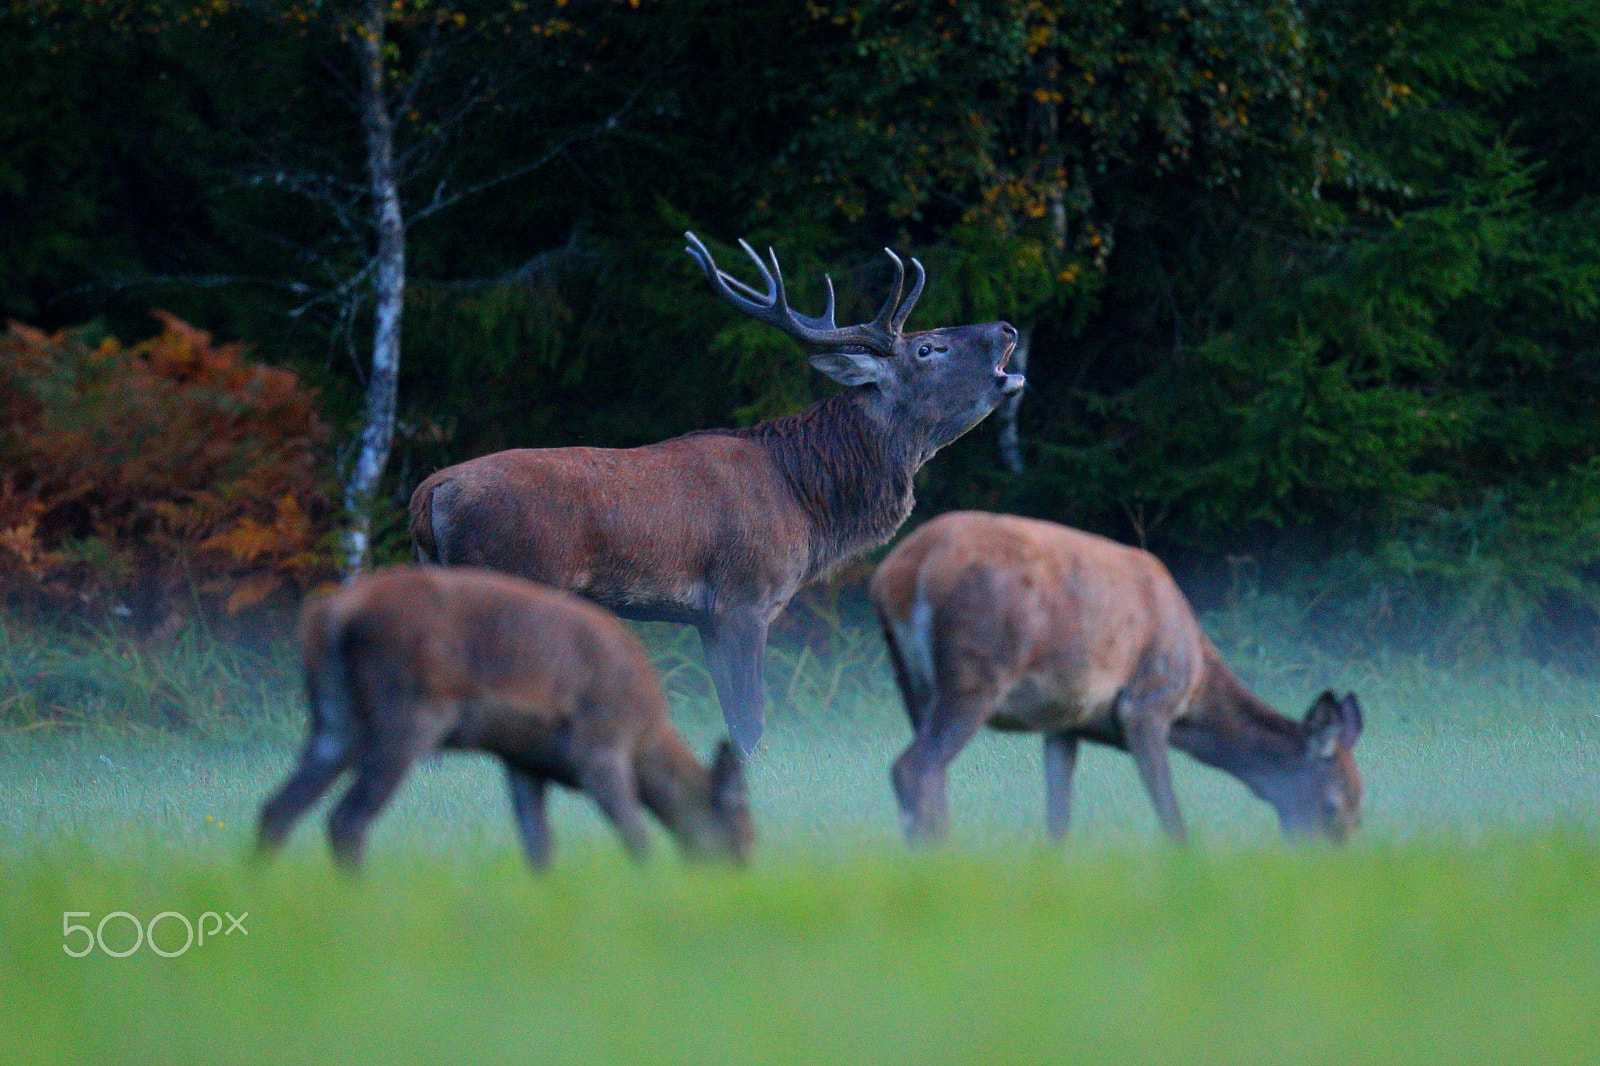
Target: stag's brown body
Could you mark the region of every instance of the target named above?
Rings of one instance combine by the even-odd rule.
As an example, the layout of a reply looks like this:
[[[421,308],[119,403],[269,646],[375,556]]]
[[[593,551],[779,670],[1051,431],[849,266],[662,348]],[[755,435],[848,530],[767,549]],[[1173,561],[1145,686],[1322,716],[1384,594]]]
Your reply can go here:
[[[981,726],[1045,735],[1047,822],[1052,836],[1064,833],[1069,822],[1071,780],[1080,739],[1125,748],[1133,757],[1164,828],[1177,839],[1185,836],[1165,757],[1168,743],[1234,776],[1275,807],[1287,834],[1316,832],[1341,840],[1358,821],[1362,786],[1351,753],[1362,726],[1355,697],[1320,696],[1303,722],[1283,717],[1248,691],[1224,662],[1163,565],[1147,552],[1053,523],[978,512],[949,513],[919,528],[886,557],[870,583],[915,736],[894,766],[893,779],[907,832],[914,840],[940,836],[948,823],[943,777],[950,762]]]
[[[756,748],[763,726],[762,662],[769,625],[803,584],[848,558],[887,541],[911,511],[913,475],[936,451],[975,425],[1024,382],[1003,369],[1018,335],[1007,322],[904,333],[901,328],[922,283],[902,300],[899,281],[874,323],[835,327],[831,294],[826,315],[814,320],[789,311],[781,282],[762,265],[770,291],[763,297],[716,269],[705,249],[691,236],[692,248],[716,289],[739,308],[809,343],[849,346],[812,357],[812,363],[848,389],[795,415],[747,429],[702,431],[636,449],[575,448],[507,450],[441,470],[423,481],[411,498],[410,529],[421,560],[491,567],[582,594],[632,618],[674,621],[697,625],[732,738],[746,753]]]
[[[507,772],[516,817],[529,860],[542,866],[551,852],[544,796],[550,782],[587,792],[614,823],[631,853],[642,857],[648,845],[642,810],[652,811],[691,857],[743,858],[751,837],[741,769],[726,742],[709,771],[694,758],[671,725],[659,679],[638,639],[616,618],[579,598],[489,570],[405,566],[361,577],[307,605],[300,624],[312,728],[295,774],[263,808],[258,839],[265,852],[280,846],[294,822],[350,767],[355,781],[329,818],[335,855],[348,866],[360,863],[366,830],[418,758],[439,748],[472,749],[497,755]]]
[[[887,540],[909,512],[912,502],[909,470],[887,454],[868,427],[857,396],[845,394],[791,417],[748,430],[705,431],[634,449],[572,448],[505,450],[440,471],[421,484],[412,499],[412,533],[422,554],[470,565],[487,565],[584,595],[639,619],[696,622],[735,602],[769,621],[799,586],[840,561]]]

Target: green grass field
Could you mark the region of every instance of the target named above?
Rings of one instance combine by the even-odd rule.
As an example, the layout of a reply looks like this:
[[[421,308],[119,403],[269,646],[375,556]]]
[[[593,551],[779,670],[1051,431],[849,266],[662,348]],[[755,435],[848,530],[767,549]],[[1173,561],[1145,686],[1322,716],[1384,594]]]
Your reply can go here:
[[[583,799],[557,797],[555,871],[535,879],[520,866],[500,777],[486,759],[460,755],[420,769],[377,829],[369,872],[354,884],[330,870],[319,819],[308,819],[280,864],[260,872],[242,862],[257,806],[286,770],[302,727],[290,649],[242,653],[193,636],[154,656],[105,634],[38,633],[0,623],[0,1062],[762,1062],[1600,1062],[1600,685],[1515,660],[1447,670],[1398,655],[1335,663],[1222,618],[1211,623],[1240,672],[1287,713],[1299,714],[1322,686],[1358,691],[1369,723],[1358,754],[1370,790],[1366,826],[1349,849],[1283,847],[1269,811],[1232,779],[1178,760],[1177,789],[1198,844],[1183,853],[1164,845],[1126,757],[1091,749],[1079,779],[1081,825],[1064,849],[1041,844],[1039,746],[1033,737],[984,736],[960,759],[951,778],[956,839],[938,854],[908,855],[898,841],[886,770],[907,732],[872,635],[847,633],[834,660],[781,650],[769,669],[770,742],[750,769],[760,848],[747,871],[684,869],[661,836],[652,866],[633,869]],[[245,929],[165,958],[145,943],[126,957],[68,956],[91,938],[62,924],[99,925],[106,949],[126,951],[136,934],[122,911],[145,923],[157,915],[247,914]],[[647,634],[674,689],[675,716],[702,752],[721,731],[691,639],[662,627]],[[163,918],[152,942],[170,953],[184,945],[182,918]]]

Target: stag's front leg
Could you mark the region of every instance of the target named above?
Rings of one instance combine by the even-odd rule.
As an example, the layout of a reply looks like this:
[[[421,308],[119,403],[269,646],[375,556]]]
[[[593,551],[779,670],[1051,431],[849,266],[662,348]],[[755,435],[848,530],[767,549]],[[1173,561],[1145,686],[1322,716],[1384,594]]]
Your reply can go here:
[[[751,756],[759,744],[764,728],[763,670],[768,628],[766,612],[742,608],[720,614],[701,626],[700,631],[711,675],[731,738],[743,756]]]

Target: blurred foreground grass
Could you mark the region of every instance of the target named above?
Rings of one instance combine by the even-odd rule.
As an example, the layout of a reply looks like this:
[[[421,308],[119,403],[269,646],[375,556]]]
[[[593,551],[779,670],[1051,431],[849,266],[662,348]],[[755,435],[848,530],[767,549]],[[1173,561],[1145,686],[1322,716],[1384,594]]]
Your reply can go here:
[[[65,844],[0,864],[0,1059],[9,1062],[235,1062],[862,1063],[1099,1061],[1154,1063],[1587,1063],[1600,1059],[1595,973],[1600,972],[1600,838],[1546,831],[1460,842],[1365,843],[1342,852],[1265,847],[1222,852],[1088,846],[1067,857],[1039,848],[981,848],[914,857],[878,848],[829,859],[771,855],[745,873],[686,870],[672,862],[634,871],[609,852],[583,848],[546,877],[532,880],[509,853],[470,867],[430,857],[419,843],[381,856],[360,884],[339,880],[318,857],[298,856],[256,878],[235,864],[99,854]],[[165,959],[144,947],[124,958],[66,956],[62,913],[91,926],[111,911],[245,914],[245,929]],[[113,952],[133,944],[132,926],[119,917],[102,931]],[[159,943],[172,954],[185,944],[180,923],[165,921]]]

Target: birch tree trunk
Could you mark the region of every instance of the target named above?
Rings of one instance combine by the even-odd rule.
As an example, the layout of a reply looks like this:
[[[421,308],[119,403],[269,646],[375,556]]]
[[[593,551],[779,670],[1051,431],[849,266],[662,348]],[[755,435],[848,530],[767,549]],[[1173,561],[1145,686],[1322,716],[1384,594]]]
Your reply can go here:
[[[382,0],[366,0],[355,45],[361,68],[361,118],[367,146],[367,166],[375,232],[373,283],[374,314],[372,359],[356,452],[348,475],[343,501],[347,526],[342,540],[346,575],[362,571],[370,562],[373,510],[381,477],[387,464],[393,440],[400,355],[401,323],[405,284],[405,226],[395,161],[394,121],[386,91],[384,63],[386,17]]]

